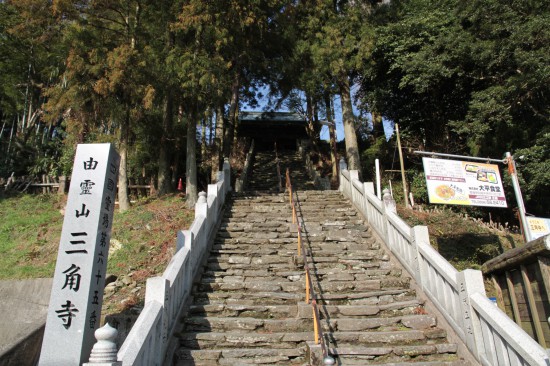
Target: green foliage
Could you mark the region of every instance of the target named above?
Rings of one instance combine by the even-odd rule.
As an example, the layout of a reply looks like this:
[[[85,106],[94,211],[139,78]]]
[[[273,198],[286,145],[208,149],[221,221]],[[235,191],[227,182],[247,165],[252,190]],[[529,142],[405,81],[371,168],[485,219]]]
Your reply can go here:
[[[547,1],[513,2],[498,0],[464,2],[456,0],[414,0],[403,2],[392,2],[392,9],[380,11],[379,24],[372,58],[364,63],[364,76],[360,95],[364,103],[401,125],[404,144],[414,149],[498,158],[510,150],[515,156],[524,155],[529,157],[525,162],[528,211],[541,213],[548,210],[547,205],[538,204],[539,197],[546,197],[547,185],[546,175],[540,173],[547,164],[546,134],[550,113],[550,32],[546,25],[550,19],[550,5]]]
[[[532,214],[545,217],[549,217],[550,197],[548,193],[550,190],[550,133],[546,132],[536,139],[531,147],[517,150],[514,154],[517,160],[517,170],[524,198],[528,202],[527,211]]]
[[[0,199],[0,278],[5,279],[13,278],[52,277],[54,268],[62,222],[62,217],[57,210],[60,208],[59,195],[42,195],[38,196],[28,195],[22,195],[18,197]]]
[[[5,132],[0,140],[1,174],[69,173],[76,143],[109,141],[127,147],[130,177],[156,174],[161,150],[165,165],[177,173],[184,154],[185,119],[197,124],[207,109],[229,109],[232,119],[240,103],[253,102],[259,83],[270,84],[273,95],[283,98],[297,94],[301,105],[305,99],[312,135],[316,134],[315,117],[322,118],[326,97],[345,92],[347,80],[360,82],[359,102],[363,113],[373,112],[400,124],[404,147],[500,158],[506,150],[526,158],[518,162],[529,212],[545,215],[547,185],[548,131],[550,96],[550,4],[542,0],[524,2],[500,0],[394,0],[388,6],[374,1],[340,1],[318,0],[311,2],[260,1],[157,1],[119,0],[91,2],[26,0],[0,2],[0,124],[9,126],[15,121],[16,130],[10,142]],[[367,176],[375,158],[393,154],[383,139],[373,140],[360,151]],[[41,131],[63,124],[63,142],[40,138]],[[421,190],[421,179],[416,173],[409,173],[414,190]],[[345,120],[365,125],[347,113]],[[422,192],[416,200],[424,201]]]
[[[371,144],[365,149],[361,153],[361,161],[363,168],[364,175],[364,179],[368,179],[374,177],[375,172],[370,173],[375,166],[375,159],[382,159],[384,157],[390,156],[393,151],[392,147],[390,143],[386,141],[385,137],[379,137]]]
[[[409,191],[413,193],[414,197],[415,204],[425,204],[429,203],[428,193],[427,188],[425,175],[423,171],[419,171],[415,169],[410,169],[406,171],[407,178],[409,185]]]

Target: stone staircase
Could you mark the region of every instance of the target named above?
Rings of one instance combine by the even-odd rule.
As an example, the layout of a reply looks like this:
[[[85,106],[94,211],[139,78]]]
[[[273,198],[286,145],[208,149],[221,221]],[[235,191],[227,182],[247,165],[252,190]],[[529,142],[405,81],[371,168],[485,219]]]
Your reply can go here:
[[[255,154],[250,180],[249,179],[247,190],[252,192],[256,191],[279,192],[279,182],[277,176],[277,166],[275,157],[273,152],[268,152],[260,151]],[[278,152],[278,156],[280,164],[280,170],[282,178],[282,186],[284,191],[285,179],[285,174],[287,167],[290,171],[291,177],[294,186],[301,190],[314,189],[314,185],[305,172],[304,165],[301,158],[297,152],[284,150]]]
[[[308,365],[307,342],[313,340],[313,323],[311,306],[305,303],[305,277],[301,257],[297,255],[297,236],[286,194],[260,193],[232,196],[229,201],[220,228],[201,276],[195,281],[192,304],[186,309],[176,336],[179,347],[174,355],[174,365]],[[456,354],[457,345],[448,343],[446,332],[437,326],[436,319],[425,312],[423,304],[409,286],[410,278],[390,262],[388,255],[351,204],[335,191],[297,191],[296,198],[300,205],[299,217],[302,223],[305,248],[311,251],[313,259],[310,267],[320,307],[321,323],[330,353],[335,356],[337,365],[466,365]]]

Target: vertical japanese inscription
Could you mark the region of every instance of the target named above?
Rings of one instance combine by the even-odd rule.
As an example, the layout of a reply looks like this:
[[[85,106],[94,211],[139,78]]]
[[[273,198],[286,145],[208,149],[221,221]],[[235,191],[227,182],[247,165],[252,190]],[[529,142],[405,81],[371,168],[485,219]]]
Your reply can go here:
[[[105,274],[107,265],[107,258],[114,206],[119,157],[111,144],[83,144],[77,148],[58,255],[40,360],[39,365],[80,364],[87,361],[94,342],[93,332],[100,324]]]

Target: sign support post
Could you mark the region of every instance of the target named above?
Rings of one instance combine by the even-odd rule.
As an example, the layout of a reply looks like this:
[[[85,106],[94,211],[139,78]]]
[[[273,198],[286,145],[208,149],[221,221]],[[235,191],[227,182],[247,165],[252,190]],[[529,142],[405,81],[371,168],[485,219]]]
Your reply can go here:
[[[396,136],[398,144],[399,155],[400,159],[400,167],[401,171],[403,188],[405,205],[406,205],[406,208],[411,208],[411,207],[409,203],[409,199],[407,189],[407,183],[405,174],[403,157],[399,130],[398,124],[396,122],[395,126],[396,130]]]
[[[510,152],[506,152],[506,159],[508,166],[508,171],[510,175],[512,182],[518,207],[520,219],[520,223],[522,227],[522,231],[524,235],[524,239],[526,243],[532,240],[529,225],[526,216],[526,212],[517,174],[516,169],[515,162]]]

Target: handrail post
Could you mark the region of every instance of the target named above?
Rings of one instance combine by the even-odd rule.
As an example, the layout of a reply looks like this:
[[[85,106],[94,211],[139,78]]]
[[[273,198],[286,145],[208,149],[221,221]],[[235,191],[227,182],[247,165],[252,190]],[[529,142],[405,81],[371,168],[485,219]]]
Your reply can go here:
[[[302,244],[301,231],[302,230],[298,231],[298,255],[301,255],[302,253]]]
[[[312,306],[313,315],[314,325],[314,335],[315,343],[316,345],[320,343],[319,340],[319,331],[318,322],[319,320],[317,316],[316,308]]]
[[[305,274],[306,273],[305,277],[306,285],[305,287],[306,293],[305,301],[308,305],[310,302],[310,280],[309,271],[306,270]]]
[[[279,192],[283,191],[282,190],[282,180],[281,175],[280,162],[278,156],[277,148],[277,144],[276,141],[274,145],[275,147],[275,152],[277,169],[278,183]]]
[[[479,270],[467,269],[457,273],[457,281],[459,288],[459,295],[462,315],[464,324],[463,325],[465,332],[465,343],[468,348],[477,359],[479,359],[479,352],[483,347],[478,344],[483,339],[481,327],[477,323],[471,303],[471,296],[475,293],[480,293],[484,298],[486,296],[482,273]]]

